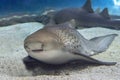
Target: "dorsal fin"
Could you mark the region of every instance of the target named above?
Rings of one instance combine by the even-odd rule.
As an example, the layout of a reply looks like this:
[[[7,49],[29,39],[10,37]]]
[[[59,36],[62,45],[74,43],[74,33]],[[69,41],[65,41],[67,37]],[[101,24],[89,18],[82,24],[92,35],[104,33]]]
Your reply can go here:
[[[107,19],[111,19],[110,18],[108,11],[108,8],[104,8],[102,12],[101,11],[100,15]]]
[[[93,13],[94,12],[91,5],[91,0],[87,0],[85,4],[84,4],[82,8],[89,12],[89,13]]]

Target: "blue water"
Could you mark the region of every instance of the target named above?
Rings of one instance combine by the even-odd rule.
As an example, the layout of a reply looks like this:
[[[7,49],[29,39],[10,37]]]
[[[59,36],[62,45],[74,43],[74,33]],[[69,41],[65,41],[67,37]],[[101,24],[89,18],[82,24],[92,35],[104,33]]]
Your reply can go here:
[[[58,9],[70,7],[80,7],[84,4],[86,0],[0,0],[0,13],[1,15],[5,15],[13,13],[17,13],[21,12],[25,13],[23,12],[28,13],[35,13],[40,12],[45,9],[48,8],[53,8]],[[92,0],[92,5],[94,9],[95,9],[99,7],[102,9],[106,7],[108,7],[109,10],[111,14],[118,14],[119,16],[120,10],[120,6],[116,6],[114,3],[114,0]]]

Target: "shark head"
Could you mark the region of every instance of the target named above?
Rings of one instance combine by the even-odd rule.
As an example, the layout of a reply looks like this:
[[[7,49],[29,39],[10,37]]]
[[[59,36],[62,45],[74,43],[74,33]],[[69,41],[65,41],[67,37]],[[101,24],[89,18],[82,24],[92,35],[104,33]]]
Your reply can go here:
[[[38,31],[27,37],[24,41],[24,47],[26,51],[27,51],[29,56],[40,61],[51,64],[59,64],[67,62],[71,59],[72,56],[68,54],[68,52],[63,50],[63,44],[59,42],[58,37],[55,37],[57,36],[51,33],[45,29],[42,29]]]

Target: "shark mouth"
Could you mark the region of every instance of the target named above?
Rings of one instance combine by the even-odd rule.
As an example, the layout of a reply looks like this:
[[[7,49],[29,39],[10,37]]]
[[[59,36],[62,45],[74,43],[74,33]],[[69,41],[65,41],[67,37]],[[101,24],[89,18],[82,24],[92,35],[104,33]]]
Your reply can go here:
[[[35,49],[37,50],[32,50],[32,52],[42,52],[44,50],[42,49]]]

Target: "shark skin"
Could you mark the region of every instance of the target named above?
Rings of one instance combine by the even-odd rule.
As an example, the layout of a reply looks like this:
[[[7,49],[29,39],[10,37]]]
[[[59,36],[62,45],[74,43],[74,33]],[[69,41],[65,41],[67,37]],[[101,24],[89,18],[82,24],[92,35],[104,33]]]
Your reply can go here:
[[[47,25],[42,29],[41,29],[30,35],[24,40],[24,47],[26,51],[27,51],[29,56],[39,61],[49,64],[63,64],[71,61],[78,60],[82,60],[98,64],[105,65],[113,65],[117,63],[115,62],[105,62],[91,57],[91,56],[96,55],[102,52],[106,51],[106,50],[110,45],[114,39],[117,35],[118,34],[111,34],[103,36],[93,38],[89,40],[85,39],[74,27],[73,29],[73,23],[69,22],[65,22],[67,23],[64,23],[56,25],[51,24]],[[28,62],[32,62],[35,60],[28,60],[31,58],[27,57],[22,60],[24,60]]]

